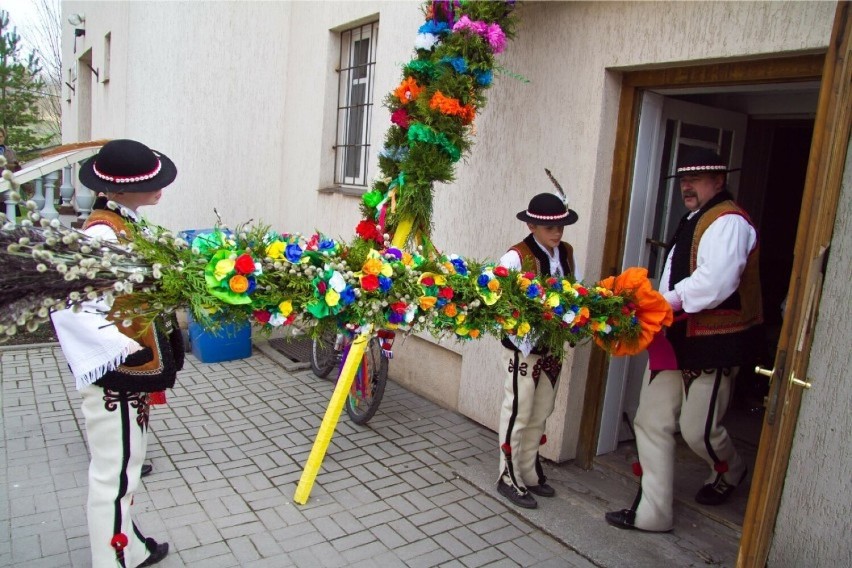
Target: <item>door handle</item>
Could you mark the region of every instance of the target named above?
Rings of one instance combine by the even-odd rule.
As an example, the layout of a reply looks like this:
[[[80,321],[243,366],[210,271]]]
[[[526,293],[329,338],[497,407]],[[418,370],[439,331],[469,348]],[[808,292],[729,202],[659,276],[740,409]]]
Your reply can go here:
[[[766,369],[760,366],[756,366],[754,370],[755,373],[768,377],[771,379],[774,373],[774,369]]]
[[[790,382],[794,385],[799,386],[805,389],[810,389],[812,385],[810,382],[801,380],[795,377],[795,373],[791,373]]]
[[[655,247],[661,248],[665,248],[667,247],[667,243],[654,239],[650,238],[646,238],[646,244],[648,244]]]

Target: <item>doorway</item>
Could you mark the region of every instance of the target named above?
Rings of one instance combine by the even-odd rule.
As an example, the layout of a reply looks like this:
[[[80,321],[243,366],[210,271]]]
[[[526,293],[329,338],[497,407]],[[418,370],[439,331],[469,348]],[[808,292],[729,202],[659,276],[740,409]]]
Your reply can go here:
[[[761,274],[765,319],[765,346],[756,356],[756,363],[771,366],[783,320],[783,304],[793,264],[793,252],[820,86],[818,81],[728,87],[664,89],[648,89],[639,94],[641,109],[636,134],[636,146],[622,267],[645,266],[656,286],[665,257],[665,245],[684,210],[674,181],[666,177],[673,172],[678,150],[685,146],[706,146],[723,155],[731,166],[742,170],[729,176],[728,187],[755,222],[761,243]],[[632,426],[647,358],[641,355],[630,358],[610,360],[604,395],[596,462],[633,478],[630,465],[636,459]],[[764,398],[768,391],[768,380],[749,369],[742,369],[724,423],[752,472],[765,411]],[[680,441],[674,495],[687,506],[702,509],[692,498],[706,476],[706,465]],[[721,507],[705,508],[701,511],[731,526],[741,526],[748,498],[748,490],[735,492],[733,499]]]

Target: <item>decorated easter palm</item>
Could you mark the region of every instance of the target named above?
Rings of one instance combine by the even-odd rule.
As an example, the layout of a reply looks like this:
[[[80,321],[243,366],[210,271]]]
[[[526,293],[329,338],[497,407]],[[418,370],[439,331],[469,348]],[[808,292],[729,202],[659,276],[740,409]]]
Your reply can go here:
[[[643,268],[592,285],[565,278],[543,278],[455,254],[443,255],[431,244],[433,182],[451,183],[456,162],[471,148],[472,122],[487,102],[484,93],[494,79],[495,56],[504,50],[514,31],[514,2],[472,2],[448,0],[424,4],[425,22],[417,32],[415,57],[403,66],[402,80],[385,101],[392,118],[379,159],[380,173],[360,203],[363,216],[351,242],[340,242],[321,234],[304,235],[275,231],[263,226],[222,227],[187,242],[161,227],[140,225],[130,244],[105,243],[39,217],[32,202],[30,218],[17,227],[7,223],[0,233],[0,255],[5,269],[0,274],[0,338],[47,323],[50,310],[76,306],[84,299],[123,297],[117,320],[143,317],[150,321],[163,312],[187,307],[203,326],[249,321],[264,330],[295,324],[316,335],[334,326],[357,334],[296,493],[296,502],[306,502],[368,337],[377,330],[423,331],[468,342],[484,336],[526,336],[561,357],[566,345],[591,340],[611,353],[624,356],[643,350],[656,332],[672,320],[667,302],[652,289]],[[3,174],[15,185],[10,172]]]

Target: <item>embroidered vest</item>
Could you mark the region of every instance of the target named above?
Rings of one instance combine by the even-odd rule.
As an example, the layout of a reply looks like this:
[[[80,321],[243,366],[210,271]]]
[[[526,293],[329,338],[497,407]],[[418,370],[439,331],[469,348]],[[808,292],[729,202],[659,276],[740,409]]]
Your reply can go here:
[[[683,369],[699,369],[743,365],[753,360],[756,354],[758,338],[756,326],[763,322],[762,303],[759,276],[759,245],[749,253],[737,290],[716,307],[692,314],[688,314],[685,320],[675,322],[667,333],[676,353],[679,365]],[[752,224],[746,212],[733,202],[726,191],[710,200],[706,207],[691,219],[683,221],[673,240],[675,247],[671,265],[670,288],[693,273],[697,268],[698,246],[705,232],[713,222],[725,215],[739,215]]]
[[[521,261],[521,271],[532,272],[537,276],[550,277],[550,260],[548,256],[535,241],[531,233],[521,242],[509,248],[518,253]],[[573,279],[574,268],[573,249],[571,245],[563,241],[559,245],[559,261],[564,276]],[[511,350],[517,350],[516,346],[505,336],[501,341],[502,345]],[[541,355],[545,353],[543,349],[533,348],[532,353]],[[556,375],[561,367],[561,363],[556,371]]]
[[[182,368],[184,356],[183,339],[174,316],[167,318],[160,317],[151,325],[140,319],[131,320],[128,327],[117,315],[125,300],[119,296],[115,300],[107,319],[114,322],[121,333],[135,340],[142,346],[143,350],[132,354],[116,370],[108,372],[94,383],[100,386],[112,390],[136,392],[157,392],[174,386],[177,371]],[[89,215],[83,226],[83,230],[96,225],[106,225],[115,232],[120,242],[129,242],[131,233],[127,219],[108,209],[95,209]]]
[[[550,276],[550,261],[547,255],[535,241],[534,237],[530,234],[521,242],[511,247],[510,250],[517,252],[521,260],[521,270],[534,273],[538,276]],[[571,245],[565,242],[560,242],[559,247],[559,260],[563,272],[563,276],[573,278],[573,249]]]

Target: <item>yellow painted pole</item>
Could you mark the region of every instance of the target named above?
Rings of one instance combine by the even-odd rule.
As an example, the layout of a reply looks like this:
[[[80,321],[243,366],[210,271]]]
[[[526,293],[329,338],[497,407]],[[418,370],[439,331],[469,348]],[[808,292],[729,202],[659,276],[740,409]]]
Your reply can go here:
[[[413,227],[413,218],[407,217],[400,220],[397,226],[391,242],[392,246],[401,250],[404,248]]]
[[[372,332],[372,326],[365,326],[351,345],[336,385],[302,474],[298,483],[294,497],[295,502],[302,505],[306,503],[334,432],[346,398],[349,394],[354,377],[359,367]]]

